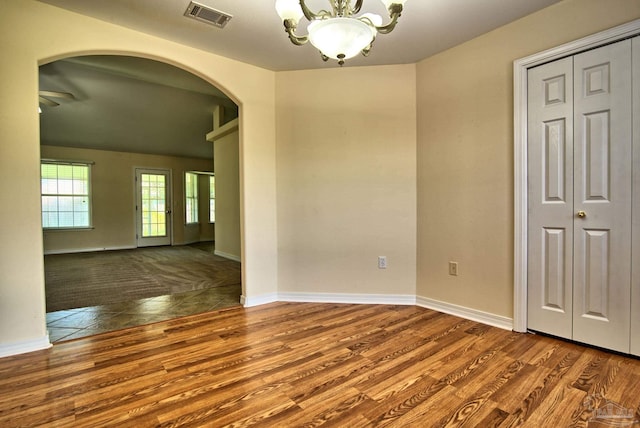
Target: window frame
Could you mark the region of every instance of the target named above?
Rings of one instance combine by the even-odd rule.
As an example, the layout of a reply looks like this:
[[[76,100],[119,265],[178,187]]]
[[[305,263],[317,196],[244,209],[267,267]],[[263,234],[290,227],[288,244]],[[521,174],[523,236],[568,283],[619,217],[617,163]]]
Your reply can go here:
[[[92,167],[95,162],[87,161],[52,159],[41,159],[40,164],[40,178],[41,226],[44,231],[72,231],[93,229],[93,211],[92,204],[93,200],[91,183],[92,179]],[[60,212],[71,212],[72,214],[85,212],[79,210],[75,210],[72,202],[72,211],[60,211],[60,200],[56,200],[56,210],[45,210],[45,198],[55,197],[58,198],[63,197],[70,198],[82,197],[87,206],[86,212],[87,220],[86,224],[78,225],[67,225],[59,226]],[[59,170],[60,166],[82,167],[86,168],[86,179],[82,180],[86,189],[86,193],[76,193],[72,183],[72,187],[71,192],[61,192],[59,188],[60,185]],[[43,169],[44,165],[52,165],[56,166],[56,192],[45,192],[44,186]],[[45,226],[45,213],[56,213],[58,221],[58,226]],[[74,181],[72,171],[72,182]]]
[[[187,170],[184,174],[184,203],[185,221],[185,225],[190,225],[199,224],[199,215],[198,192],[198,174]],[[189,192],[189,181],[186,177],[193,176],[194,180],[191,188],[191,192]]]

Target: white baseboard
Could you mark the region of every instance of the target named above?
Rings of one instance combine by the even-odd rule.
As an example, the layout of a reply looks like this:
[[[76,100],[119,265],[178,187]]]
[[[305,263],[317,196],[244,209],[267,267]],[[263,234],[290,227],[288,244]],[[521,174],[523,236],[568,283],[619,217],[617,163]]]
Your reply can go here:
[[[241,262],[241,257],[239,256],[224,252],[216,250],[214,252],[214,256],[215,255],[235,261],[240,262]]]
[[[241,295],[240,302],[243,307],[251,307],[276,302],[278,301],[278,293],[270,293],[258,296],[248,297],[244,295]]]
[[[276,302],[297,302],[320,303],[370,304],[403,305],[416,305],[415,295],[397,295],[375,294],[357,294],[335,293],[314,293],[295,292],[291,293],[271,293],[258,296],[249,297],[242,295],[239,302],[245,307],[249,307]]]
[[[44,250],[45,255],[63,254],[82,253],[91,252],[108,251],[123,250],[136,249],[136,246],[119,246],[115,247],[107,247],[85,248],[66,249],[56,250]]]
[[[291,302],[337,303],[356,304],[375,304],[398,305],[416,305],[415,295],[398,295],[376,294],[359,294],[337,293],[315,293],[293,292],[291,293],[277,293],[278,301]]]
[[[36,351],[47,349],[53,345],[50,342],[48,334],[43,337],[36,339],[5,344],[0,344],[0,358],[15,355]]]
[[[507,330],[513,330],[513,319],[506,317],[493,314],[471,308],[465,307],[420,296],[416,296],[416,305],[430,309],[478,322]]]
[[[241,304],[245,307],[249,307],[276,302],[298,302],[321,303],[368,304],[399,305],[414,305],[434,310],[507,330],[513,330],[513,319],[470,308],[423,297],[411,295],[362,294],[332,293],[325,293],[285,292],[283,293],[273,293],[252,297],[241,296]]]

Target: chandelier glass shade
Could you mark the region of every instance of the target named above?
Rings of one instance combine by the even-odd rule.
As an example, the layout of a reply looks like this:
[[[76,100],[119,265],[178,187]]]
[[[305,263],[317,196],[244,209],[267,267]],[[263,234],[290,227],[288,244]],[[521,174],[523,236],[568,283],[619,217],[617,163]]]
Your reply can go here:
[[[331,6],[331,10],[322,10],[318,12],[312,12],[307,6],[304,0],[276,0],[276,10],[283,21],[285,29],[291,41],[296,45],[303,45],[309,42],[320,51],[323,60],[334,59],[342,66],[345,60],[353,57],[359,54],[368,55],[377,34],[387,34],[394,29],[401,14],[405,0],[380,0],[388,10],[390,22],[385,25],[381,16],[370,13],[359,14],[364,0],[356,0],[352,6],[352,0],[328,0]],[[308,35],[297,35],[296,30],[302,17],[306,18],[310,23],[307,29]]]

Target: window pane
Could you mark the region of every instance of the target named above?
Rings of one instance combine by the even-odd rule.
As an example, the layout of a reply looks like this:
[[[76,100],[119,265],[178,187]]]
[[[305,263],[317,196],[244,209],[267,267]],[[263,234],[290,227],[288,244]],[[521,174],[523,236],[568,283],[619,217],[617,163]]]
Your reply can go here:
[[[41,174],[42,178],[53,179],[57,179],[57,165],[53,164],[42,164],[41,167]]]
[[[86,202],[86,198],[84,197],[73,197],[73,211],[76,212],[88,213],[88,205]]]
[[[58,215],[58,219],[59,227],[72,227],[73,225],[73,212],[69,212],[61,211]]]
[[[62,196],[58,198],[59,211],[72,212],[73,210],[73,197],[67,196]]]
[[[211,223],[215,222],[215,176],[210,176],[209,179],[209,215],[210,213],[209,220]]]
[[[89,227],[90,225],[89,165],[47,162],[41,164],[42,221],[43,227],[48,228],[58,228]]]
[[[55,196],[43,196],[42,199],[42,210],[45,211],[57,211],[58,209],[58,198]]]
[[[198,223],[198,175],[193,173],[185,173],[185,215],[186,223]]]
[[[58,218],[58,213],[56,212],[48,212],[50,213],[45,213],[42,215],[46,215],[47,218],[46,221],[49,226],[47,227],[59,227]]]
[[[60,194],[64,194],[68,195],[73,194],[73,182],[72,180],[64,179],[59,179],[58,182],[58,193]]]
[[[88,193],[87,190],[87,182],[83,180],[78,179],[74,179],[72,185],[72,191],[74,195],[85,195]]]
[[[57,185],[57,179],[42,178],[41,183],[41,190],[42,194],[56,194],[58,186]]]
[[[89,224],[89,214],[88,212],[84,212],[82,213],[75,213],[74,216],[74,226],[77,227],[87,227]]]
[[[51,227],[49,221],[49,217],[48,213],[44,212],[42,214],[42,223],[43,227]]]
[[[73,178],[73,166],[71,165],[58,165],[58,179],[66,179],[68,180]]]

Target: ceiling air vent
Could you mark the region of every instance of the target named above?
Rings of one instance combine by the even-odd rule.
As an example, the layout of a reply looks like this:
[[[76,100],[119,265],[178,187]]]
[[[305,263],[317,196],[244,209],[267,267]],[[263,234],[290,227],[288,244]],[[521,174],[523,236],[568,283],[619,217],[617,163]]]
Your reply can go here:
[[[229,22],[232,16],[223,12],[216,10],[192,1],[189,5],[184,15],[203,22],[222,28]]]

